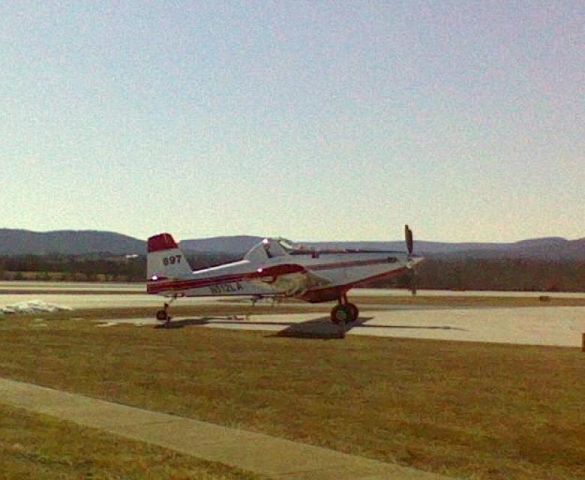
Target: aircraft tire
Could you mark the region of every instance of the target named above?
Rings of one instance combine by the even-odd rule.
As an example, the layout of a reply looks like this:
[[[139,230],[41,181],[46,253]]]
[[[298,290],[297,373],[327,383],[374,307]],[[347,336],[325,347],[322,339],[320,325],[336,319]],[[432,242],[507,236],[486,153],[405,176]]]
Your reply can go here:
[[[350,303],[347,303],[346,306],[350,309],[351,315],[351,320],[352,322],[357,320],[359,316],[359,311],[358,307],[354,304]]]
[[[168,315],[166,311],[162,309],[156,312],[156,320],[161,321],[167,321],[168,319]]]
[[[344,323],[344,324],[350,322],[352,319],[352,311],[348,305],[336,305],[331,312],[331,319],[333,323],[337,324]]]

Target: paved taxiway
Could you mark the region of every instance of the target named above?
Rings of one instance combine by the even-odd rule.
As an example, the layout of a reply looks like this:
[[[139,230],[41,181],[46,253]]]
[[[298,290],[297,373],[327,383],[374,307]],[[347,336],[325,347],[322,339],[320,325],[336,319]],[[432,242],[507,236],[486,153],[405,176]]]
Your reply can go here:
[[[122,292],[145,292],[145,285],[142,283],[122,283],[110,282],[106,283],[90,282],[57,282],[25,281],[0,281],[0,291],[11,291],[15,292],[24,290],[43,291],[76,291],[80,293],[108,291]]]
[[[392,337],[422,338],[447,340],[577,347],[581,345],[582,335],[585,330],[585,307],[550,307],[494,308],[414,306],[368,305],[363,308],[361,321],[348,326],[347,334]],[[15,292],[0,294],[0,306],[33,300],[62,305],[77,309],[94,308],[153,307],[153,312],[162,305],[162,297],[136,294],[144,290],[144,284],[49,283],[29,282],[0,282],[0,290]],[[172,321],[178,326],[199,326],[209,328],[226,328],[270,331],[280,335],[325,338],[338,336],[339,329],[328,320],[328,315],[310,312],[295,314],[254,315],[246,319],[215,318],[176,318]],[[420,296],[455,295],[534,296],[540,293],[494,292],[445,292],[423,291]],[[352,294],[358,296],[356,303],[359,305],[359,295],[404,295],[404,291],[391,290],[353,289]],[[181,305],[219,302],[221,298],[192,298],[180,300]],[[123,321],[147,325],[156,323],[151,317]],[[585,293],[566,294],[554,293],[554,297],[585,298]],[[67,293],[42,294],[42,291],[61,289]],[[23,290],[38,290],[39,293],[17,294]],[[113,294],[95,293],[103,290],[120,292]],[[119,322],[114,319],[105,322]],[[79,294],[69,292],[76,290]]]
[[[535,308],[427,309],[402,309],[378,311],[365,311],[361,320],[347,326],[346,335],[356,335],[411,338],[477,342],[579,347],[585,330],[585,307],[539,307]],[[190,327],[219,328],[268,331],[280,336],[319,338],[339,338],[339,329],[331,323],[327,315],[308,313],[298,314],[252,315],[248,317],[232,318],[176,317],[172,324],[175,328]],[[132,323],[138,325],[155,325],[156,321],[149,318],[121,319],[104,320],[103,325],[111,326],[117,323]]]
[[[41,293],[46,292],[52,292],[67,291],[87,294],[95,292],[97,294],[105,291],[117,294],[129,293],[136,294],[146,292],[145,283],[125,283],[69,282],[12,281],[0,281],[0,291],[6,292],[0,295],[0,300],[6,295],[15,294],[19,291],[32,291]],[[500,297],[532,297],[536,298],[542,295],[549,295],[560,298],[585,298],[585,292],[556,292],[552,293],[540,292],[481,291],[460,291],[438,290],[419,290],[419,296],[436,296],[449,297],[453,296],[462,297],[475,296]],[[364,295],[371,296],[403,296],[409,292],[403,289],[369,289],[351,289],[351,295],[356,296]]]
[[[0,283],[0,306],[21,302],[35,300],[67,306],[76,309],[89,308],[158,307],[162,306],[163,301],[162,297],[146,294],[144,283],[115,283],[57,282],[7,281]],[[468,291],[460,292],[429,290],[420,290],[418,296],[442,296],[446,297],[455,296],[539,297],[543,292],[507,292],[485,291]],[[371,289],[352,289],[351,295],[356,297],[362,296],[378,296],[382,297],[397,296],[403,296],[409,293],[405,290]],[[188,298],[179,300],[181,305],[198,304],[202,302],[208,303],[229,300],[229,297],[208,297],[206,298]],[[585,293],[555,293],[550,296],[561,298],[585,298]],[[405,309],[422,308],[428,307],[404,307]],[[380,305],[380,309],[385,309],[389,306]],[[311,305],[301,303],[296,306],[305,305]],[[374,306],[368,305],[369,309]]]

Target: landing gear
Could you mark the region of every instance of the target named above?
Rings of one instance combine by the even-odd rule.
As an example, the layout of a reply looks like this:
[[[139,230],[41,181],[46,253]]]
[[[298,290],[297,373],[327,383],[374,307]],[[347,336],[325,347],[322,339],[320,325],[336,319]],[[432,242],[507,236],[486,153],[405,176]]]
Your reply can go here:
[[[358,319],[359,315],[359,311],[358,307],[354,304],[350,303],[349,302],[346,306],[350,309],[352,321],[356,321]]]
[[[331,312],[331,318],[332,322],[336,324],[347,323],[352,322],[357,320],[359,316],[359,310],[357,306],[347,301],[347,297],[345,294],[340,297],[338,305],[333,308]]]
[[[166,321],[170,320],[170,317],[167,312],[168,304],[165,304],[165,308],[157,311],[156,314],[156,319],[159,321]]]
[[[352,321],[352,310],[346,305],[339,304],[334,307],[331,312],[331,319],[333,323],[338,324],[344,323],[348,323]]]
[[[157,311],[156,314],[156,320],[162,322],[164,322],[164,327],[167,327],[169,325],[172,318],[169,314],[168,312],[170,305],[175,299],[177,297],[172,297],[168,303],[165,303],[163,309]]]

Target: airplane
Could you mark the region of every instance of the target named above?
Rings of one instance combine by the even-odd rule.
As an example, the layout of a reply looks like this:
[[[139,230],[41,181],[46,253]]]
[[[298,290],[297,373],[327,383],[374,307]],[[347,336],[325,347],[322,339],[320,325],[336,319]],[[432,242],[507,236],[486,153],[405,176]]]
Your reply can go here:
[[[311,303],[338,301],[331,311],[331,321],[342,326],[359,318],[359,308],[348,301],[347,292],[352,288],[373,280],[378,280],[410,271],[414,276],[414,268],[423,258],[413,254],[413,233],[406,224],[405,233],[407,251],[348,249],[318,249],[305,247],[281,238],[265,238],[248,251],[242,260],[200,270],[193,271],[186,258],[170,233],[162,233],[149,237],[147,244],[147,293],[160,295],[169,299],[161,310],[156,312],[156,319],[168,325],[170,321],[169,307],[174,300],[185,297],[226,296],[250,297],[254,301],[264,298],[280,299],[291,296]],[[417,293],[412,283],[413,294]]]

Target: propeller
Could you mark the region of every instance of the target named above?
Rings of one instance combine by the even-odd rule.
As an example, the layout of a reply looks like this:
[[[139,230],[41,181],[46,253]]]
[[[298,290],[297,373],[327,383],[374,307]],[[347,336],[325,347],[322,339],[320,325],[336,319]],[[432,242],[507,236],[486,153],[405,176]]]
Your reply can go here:
[[[405,225],[405,238],[408,254],[407,261],[407,265],[406,265],[409,270],[409,284],[412,295],[415,296],[417,293],[417,285],[416,272],[414,268],[414,265],[411,260],[411,255],[413,254],[414,244],[413,232],[408,225]]]
[[[412,231],[407,224],[406,226],[405,224],[405,236],[407,248],[409,256],[412,255],[414,243],[413,242],[413,235]]]

